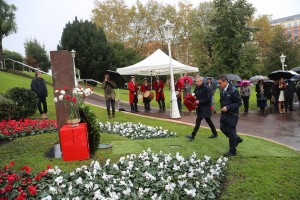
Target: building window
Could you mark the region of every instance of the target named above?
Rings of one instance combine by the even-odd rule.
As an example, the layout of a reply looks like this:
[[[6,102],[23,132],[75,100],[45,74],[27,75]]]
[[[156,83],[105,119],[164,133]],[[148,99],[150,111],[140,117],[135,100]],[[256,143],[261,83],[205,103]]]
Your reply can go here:
[[[297,27],[298,26],[298,22],[294,22],[294,27]]]
[[[287,28],[290,28],[291,27],[291,23],[288,23],[287,26]]]

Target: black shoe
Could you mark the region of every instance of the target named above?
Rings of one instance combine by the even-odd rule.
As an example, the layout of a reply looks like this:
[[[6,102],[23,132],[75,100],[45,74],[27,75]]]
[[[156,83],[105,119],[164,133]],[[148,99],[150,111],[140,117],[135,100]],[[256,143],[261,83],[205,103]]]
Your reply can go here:
[[[236,147],[241,143],[243,142],[243,139],[239,137],[237,139],[237,143]]]
[[[295,109],[290,109],[290,111],[295,111]]]
[[[163,110],[166,110],[164,107]]]
[[[212,112],[215,114],[218,112],[214,111]]]
[[[137,112],[141,112],[138,110],[134,111]]]
[[[231,156],[235,156],[236,154],[237,153],[228,152],[223,154],[225,155],[224,156],[230,157]]]
[[[159,110],[162,110],[162,108],[159,108]]]
[[[188,140],[189,138],[191,142],[192,141],[194,140],[194,136],[190,135],[188,135],[185,136]]]
[[[217,138],[219,136],[217,135],[212,134],[212,135],[207,138]]]

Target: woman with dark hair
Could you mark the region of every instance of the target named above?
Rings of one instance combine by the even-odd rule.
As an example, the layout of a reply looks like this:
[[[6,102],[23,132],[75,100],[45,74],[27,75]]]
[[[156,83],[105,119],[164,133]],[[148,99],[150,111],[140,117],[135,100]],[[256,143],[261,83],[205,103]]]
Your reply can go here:
[[[186,95],[191,93],[191,86],[188,79],[185,79],[184,82],[184,87],[183,92],[185,98],[186,96]]]
[[[256,86],[256,91],[257,95],[256,93],[257,99],[257,107],[261,108],[260,109],[260,113],[263,114],[265,113],[265,108],[267,105],[267,95],[266,93],[267,89],[263,82],[263,80],[259,80],[259,81]]]
[[[279,94],[278,101],[278,109],[280,114],[285,113],[286,113],[285,108],[284,110],[285,98],[285,90],[287,86],[283,78],[280,78],[278,85]]]

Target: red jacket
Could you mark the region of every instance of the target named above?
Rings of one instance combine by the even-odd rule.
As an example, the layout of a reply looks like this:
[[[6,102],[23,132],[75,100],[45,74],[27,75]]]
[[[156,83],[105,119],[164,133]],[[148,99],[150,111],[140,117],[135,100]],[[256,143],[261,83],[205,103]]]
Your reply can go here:
[[[130,104],[132,104],[134,100],[134,95],[137,95],[138,89],[138,85],[135,81],[135,85],[131,80],[129,83],[128,81],[129,96],[129,100]]]
[[[177,96],[176,94],[177,98],[181,98],[182,94],[181,96],[182,87],[183,88],[181,83],[178,81],[177,82],[175,85],[175,92],[178,91],[179,93]]]
[[[159,80],[159,83],[156,81],[153,82],[153,88],[155,89],[156,93],[156,101],[158,101],[159,97],[162,96],[162,99],[165,100],[164,93],[163,91],[164,85],[162,80]],[[160,92],[159,90],[160,88]]]

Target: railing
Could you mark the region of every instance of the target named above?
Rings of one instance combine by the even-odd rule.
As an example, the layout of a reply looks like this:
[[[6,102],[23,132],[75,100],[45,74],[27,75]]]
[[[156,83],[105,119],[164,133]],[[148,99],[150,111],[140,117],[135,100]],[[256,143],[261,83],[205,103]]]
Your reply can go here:
[[[17,63],[21,65],[29,68],[30,69],[41,72],[42,73],[47,74],[47,73],[37,68],[35,68],[33,67],[18,61],[8,58],[4,59],[4,66],[6,70],[6,66],[5,61],[8,60],[12,61],[13,69],[14,71],[14,63]]]
[[[78,82],[82,82],[80,81],[84,82],[85,80],[86,86],[88,81],[93,82],[100,84],[103,84],[101,82],[91,79],[77,79]]]

